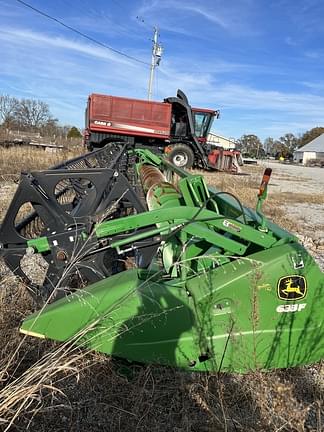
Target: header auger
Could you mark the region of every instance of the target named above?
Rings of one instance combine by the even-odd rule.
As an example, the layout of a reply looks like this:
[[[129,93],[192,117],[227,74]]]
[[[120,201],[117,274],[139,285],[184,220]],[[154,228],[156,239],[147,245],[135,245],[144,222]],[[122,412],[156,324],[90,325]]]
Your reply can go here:
[[[256,211],[243,207],[237,198],[230,194],[206,186],[203,176],[190,174],[145,149],[133,149],[122,143],[115,143],[47,171],[22,173],[20,184],[0,230],[1,254],[9,268],[23,280],[30,291],[44,306],[22,323],[21,332],[28,335],[62,341],[69,341],[83,347],[138,362],[163,364],[195,371],[213,371],[246,372],[251,370],[289,367],[316,362],[324,357],[323,335],[324,278],[316,263],[294,236],[267,220],[261,211],[271,172],[267,169],[261,183]],[[29,254],[44,262],[46,270],[43,283],[36,283],[25,269]]]

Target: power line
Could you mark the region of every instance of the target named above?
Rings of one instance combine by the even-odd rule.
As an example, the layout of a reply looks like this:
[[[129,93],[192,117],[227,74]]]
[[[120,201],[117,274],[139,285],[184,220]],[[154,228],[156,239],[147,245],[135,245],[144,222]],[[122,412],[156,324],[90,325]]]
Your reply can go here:
[[[89,40],[94,43],[103,47],[115,53],[137,62],[143,64],[150,66],[150,64],[135,57],[129,55],[111,47],[110,46],[103,43],[72,27],[66,24],[62,21],[38,9],[27,3],[22,0],[15,0],[19,3],[30,9],[47,18],[57,23],[75,33]]]

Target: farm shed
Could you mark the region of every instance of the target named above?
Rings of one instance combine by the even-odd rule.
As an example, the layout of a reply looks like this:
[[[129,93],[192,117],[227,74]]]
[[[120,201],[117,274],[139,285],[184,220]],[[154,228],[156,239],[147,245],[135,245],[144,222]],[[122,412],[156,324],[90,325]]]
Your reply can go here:
[[[321,135],[302,147],[298,149],[294,152],[294,161],[306,165],[309,160],[316,159],[324,159],[324,134]]]
[[[227,150],[231,150],[236,148],[236,145],[234,139],[224,137],[224,136],[213,134],[215,133],[209,133],[207,137],[207,143],[212,145],[222,147]]]

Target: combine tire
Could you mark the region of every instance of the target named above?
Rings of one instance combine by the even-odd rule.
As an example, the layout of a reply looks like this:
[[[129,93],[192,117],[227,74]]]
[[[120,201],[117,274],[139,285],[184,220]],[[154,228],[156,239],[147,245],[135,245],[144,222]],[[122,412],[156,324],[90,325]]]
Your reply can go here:
[[[194,160],[194,154],[192,150],[188,145],[184,144],[175,144],[172,149],[168,155],[168,158],[173,165],[180,168],[190,168],[193,166]]]

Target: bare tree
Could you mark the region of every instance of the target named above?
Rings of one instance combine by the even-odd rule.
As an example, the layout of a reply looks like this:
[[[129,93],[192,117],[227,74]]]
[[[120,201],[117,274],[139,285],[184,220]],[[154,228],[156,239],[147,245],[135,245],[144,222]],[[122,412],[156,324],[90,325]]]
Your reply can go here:
[[[18,99],[15,98],[8,95],[0,95],[0,119],[3,127],[9,128],[14,121],[15,119],[15,115],[16,111],[18,108],[19,103]]]
[[[37,129],[47,124],[53,120],[49,108],[48,104],[42,101],[38,100],[26,99],[22,99],[17,107],[15,114],[18,122],[21,127],[28,128]]]
[[[56,137],[61,135],[61,128],[58,124],[58,119],[52,118],[51,118],[37,130],[41,131],[40,132],[42,136],[49,136],[53,137],[56,136]]]

